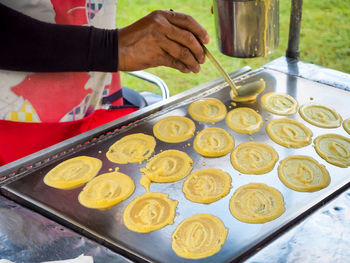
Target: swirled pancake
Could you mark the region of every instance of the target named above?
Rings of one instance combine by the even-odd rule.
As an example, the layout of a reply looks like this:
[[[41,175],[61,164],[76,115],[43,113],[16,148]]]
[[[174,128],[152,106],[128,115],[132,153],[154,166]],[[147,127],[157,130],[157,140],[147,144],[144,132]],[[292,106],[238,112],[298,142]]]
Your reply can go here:
[[[241,144],[235,148],[231,155],[231,162],[234,168],[243,173],[248,174],[263,174],[268,172],[272,170],[274,166],[278,159],[278,155],[276,151],[270,146],[266,144],[258,142],[247,142]]]
[[[223,129],[214,127],[212,128],[207,128],[199,132],[196,136],[194,140],[194,148],[196,152],[204,156],[209,157],[218,157],[223,156],[230,152],[234,146],[234,140],[229,133],[228,133]]]
[[[250,223],[264,223],[275,219],[284,213],[285,209],[284,206],[284,202],[282,194],[277,190],[264,184],[260,183],[249,183],[251,184],[244,185],[237,189],[231,199],[229,205],[231,213],[235,218],[243,222]]]
[[[295,156],[290,156],[281,161],[278,170],[278,174],[281,181],[288,187],[294,190],[304,192],[312,192],[317,191],[324,188],[328,186],[330,182],[330,177],[328,172],[324,166],[320,164],[314,159],[308,156],[298,155],[293,155]]]
[[[191,157],[184,152],[176,150],[166,150],[156,155],[147,161],[145,168],[141,168],[140,171],[152,181],[155,182],[172,182],[177,181],[182,179],[190,173],[192,169],[193,161]]]
[[[227,111],[227,110],[224,104],[219,100],[215,98],[205,98],[194,102],[190,104],[188,108],[188,112],[193,119],[200,122],[210,122],[212,123],[217,122],[225,118]]]
[[[85,156],[79,156],[67,160],[59,164],[47,173],[43,180],[46,185],[56,188],[61,189],[70,189],[78,187],[84,184],[91,179],[96,176],[100,169],[102,165],[102,161],[96,158]]]
[[[328,107],[322,105],[312,104],[303,104],[299,109],[299,113],[302,118],[306,121],[313,125],[323,128],[335,128],[340,126],[342,122],[342,119],[340,115],[334,110]]]
[[[311,130],[301,123],[295,120],[286,118],[279,119],[275,119],[269,122],[266,127],[266,131],[269,136],[272,140],[278,144],[288,148],[290,147],[294,148],[298,148],[303,147],[310,144],[311,142],[312,133]]]
[[[84,206],[89,208],[100,209],[107,209],[117,204],[126,199],[134,192],[135,186],[133,180],[128,176],[122,173],[118,172],[113,172],[100,175],[87,183],[86,185],[80,193],[78,197],[80,204]]]
[[[132,163],[140,163],[144,160],[150,157],[153,152],[156,145],[156,142],[153,136],[148,135],[141,133],[134,134],[128,135],[115,142],[112,146],[110,146],[109,150],[106,155],[108,159],[112,162],[121,164]]]
[[[182,221],[178,226],[172,235],[172,247],[175,253],[182,258],[195,259],[199,259],[211,256],[219,251],[226,240],[228,230],[220,219],[210,214],[206,214],[196,214]]]
[[[315,149],[318,154],[324,159],[328,162],[334,165],[345,168],[350,166],[350,139],[346,137],[336,134],[325,134],[315,138],[314,143]]]
[[[195,130],[195,126],[194,122],[190,119],[186,117],[178,116],[170,116],[162,119],[157,122],[153,127],[153,132],[156,138],[162,141],[170,143],[177,143],[185,141],[191,138],[194,134]]]
[[[345,120],[344,119],[343,126],[344,130],[349,134],[350,134],[350,118],[349,118]]]
[[[290,95],[281,93],[274,92],[270,92],[265,94],[264,94],[261,99],[261,103],[264,108],[268,111],[277,115],[291,115],[296,113],[298,105],[297,101],[292,97]]]
[[[160,193],[147,193],[137,197],[126,207],[123,214],[123,218],[125,226],[130,230],[136,232],[142,233],[146,233],[157,230],[167,225],[175,223],[174,222],[175,213],[178,202],[173,200],[169,199],[168,194]]]
[[[241,107],[233,110],[228,113],[226,117],[226,123],[228,127],[234,131],[239,133],[250,134],[250,135],[260,130],[261,127],[263,123],[262,116],[252,109],[247,107]]]
[[[198,170],[192,173],[186,180],[183,185],[183,191],[187,199],[188,199],[194,202],[203,203],[211,203],[220,199],[228,194],[231,188],[231,179],[230,175],[223,171],[218,169],[213,168],[204,169]]]

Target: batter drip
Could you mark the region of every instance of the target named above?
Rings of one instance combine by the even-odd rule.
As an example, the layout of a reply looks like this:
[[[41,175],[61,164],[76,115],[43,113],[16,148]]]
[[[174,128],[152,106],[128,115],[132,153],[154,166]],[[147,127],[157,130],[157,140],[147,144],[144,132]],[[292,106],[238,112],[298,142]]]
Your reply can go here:
[[[180,180],[187,176],[191,171],[193,162],[192,158],[184,152],[176,150],[166,150],[156,155],[147,161],[145,168],[141,168],[140,171],[152,181],[162,183],[168,182],[172,182]]]
[[[312,192],[317,191],[324,188],[328,186],[330,182],[330,177],[328,172],[324,166],[320,164],[314,159],[310,157],[306,156],[298,155],[288,157],[280,162],[278,169],[278,174],[281,181],[288,187],[294,190],[302,192]]]
[[[195,130],[195,126],[194,122],[190,119],[186,117],[178,116],[170,116],[162,119],[157,122],[153,127],[153,133],[159,140],[170,143],[177,143],[185,141],[191,138],[194,134]]]
[[[96,158],[85,156],[79,156],[67,160],[61,163],[48,172],[44,178],[44,183],[49,186],[60,189],[70,189],[78,187],[84,184],[91,179],[96,176],[100,169],[102,165],[102,161]]]
[[[350,166],[350,139],[340,135],[336,134],[327,134],[316,137],[314,141],[315,149],[318,154],[324,159],[328,162],[334,165],[345,168]]]
[[[192,103],[188,108],[188,112],[194,120],[202,122],[217,122],[225,118],[227,111],[225,105],[219,100],[215,98],[205,98]]]
[[[265,83],[264,79],[259,79],[259,80],[243,84],[242,86],[236,86],[237,89],[244,88],[250,89],[251,87],[248,86],[258,86],[258,88],[253,88],[256,89],[256,93],[252,95],[249,96],[239,97],[234,96],[234,95],[231,89],[230,93],[231,99],[236,102],[240,102],[244,103],[247,102],[247,103],[255,101],[258,94],[259,95],[265,88]]]
[[[291,115],[296,113],[298,105],[297,101],[292,97],[290,95],[281,93],[274,92],[271,92],[264,94],[261,99],[262,106],[268,111],[277,115]]]
[[[133,180],[128,176],[122,173],[115,171],[116,172],[106,173],[101,175],[95,178],[88,183],[79,194],[78,199],[81,205],[90,208],[98,209],[102,210],[107,209],[117,204],[126,199],[134,192],[135,186]]]
[[[276,151],[270,146],[266,144],[258,142],[247,142],[241,144],[232,152],[231,157],[231,162],[234,168],[242,173],[249,174],[263,174],[268,172],[272,170],[274,166],[278,159],[278,155]]]
[[[194,148],[196,152],[206,157],[217,157],[224,156],[232,150],[234,146],[234,139],[224,129],[218,128],[212,127],[214,128],[207,128],[203,130],[198,133],[194,140]]]
[[[168,195],[163,193],[151,193],[147,192],[146,194],[136,197],[125,209],[123,214],[123,218],[125,226],[130,230],[135,232],[144,233],[148,233],[162,228],[167,225],[175,223],[174,222],[175,213],[178,202],[173,200],[169,199]]]
[[[228,127],[234,131],[239,133],[250,134],[250,135],[260,130],[261,127],[263,123],[262,116],[252,109],[247,107],[241,107],[233,110],[228,113],[226,117],[226,123]]]
[[[350,118],[349,118],[345,120],[344,119],[343,126],[344,130],[349,134],[350,134]]]
[[[306,121],[313,125],[323,128],[335,128],[340,126],[342,122],[342,118],[341,117],[337,112],[330,108],[322,105],[312,104],[303,104],[299,109],[299,113],[302,118]]]
[[[285,209],[284,206],[284,202],[282,194],[277,190],[264,184],[260,183],[251,183],[246,185],[242,186],[236,190],[230,201],[230,205],[229,205],[231,213],[235,218],[243,222],[250,223],[264,223],[273,220],[277,218],[284,213]]]
[[[194,202],[208,204],[216,201],[220,199],[228,194],[231,188],[231,179],[230,175],[218,169],[213,168],[204,169],[198,170],[191,174],[186,180],[183,185],[183,191],[187,199],[188,199]]]
[[[290,147],[294,148],[298,148],[303,147],[310,144],[311,142],[312,133],[311,130],[301,123],[295,120],[286,118],[282,118],[280,119],[276,119],[271,121],[267,124],[266,129],[267,133],[272,140],[278,144],[288,148]]]
[[[128,135],[115,142],[112,146],[110,146],[109,150],[106,155],[108,159],[112,162],[121,164],[132,163],[140,163],[144,160],[150,157],[153,152],[156,145],[156,142],[153,136],[148,135],[141,133],[134,134]]]
[[[180,223],[172,235],[172,247],[175,253],[182,258],[195,259],[199,259],[211,256],[219,251],[226,240],[228,230],[220,219],[210,214],[203,214],[194,215],[186,219]]]

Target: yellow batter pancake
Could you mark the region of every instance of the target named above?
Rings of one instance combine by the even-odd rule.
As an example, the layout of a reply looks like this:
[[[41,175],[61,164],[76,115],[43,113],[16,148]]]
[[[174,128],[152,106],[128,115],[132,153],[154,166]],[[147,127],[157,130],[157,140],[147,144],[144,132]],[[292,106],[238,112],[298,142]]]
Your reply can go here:
[[[244,185],[237,189],[230,201],[229,207],[232,215],[237,219],[243,222],[250,223],[264,223],[273,220],[277,218],[284,213],[285,209],[284,206],[284,202],[282,194],[276,189],[261,183],[249,183],[251,184]]]
[[[224,104],[219,100],[215,98],[205,98],[203,99],[202,99],[192,103],[188,108],[188,112],[193,119],[197,121],[204,122],[217,122],[225,118],[227,111],[227,110]]]
[[[290,95],[281,93],[274,92],[271,92],[264,94],[261,99],[262,106],[268,111],[277,115],[291,115],[296,113],[298,105],[297,101],[292,97]]]
[[[172,182],[180,180],[187,176],[192,170],[193,159],[184,152],[176,150],[166,150],[156,155],[147,161],[145,168],[141,168],[140,171],[146,175],[151,181],[163,183],[168,182]]]
[[[112,162],[121,164],[132,163],[140,163],[144,160],[150,157],[153,152],[156,145],[156,142],[153,136],[148,135],[141,133],[134,134],[128,135],[119,140],[111,146],[110,146],[109,150],[106,155],[108,159]]]
[[[198,133],[194,140],[194,147],[195,151],[202,155],[206,157],[215,157],[224,156],[232,150],[234,146],[234,140],[229,133],[227,133],[224,129],[218,128],[212,127],[214,128],[207,128],[203,130]]]
[[[186,219],[180,223],[172,235],[172,247],[175,253],[182,258],[195,259],[199,259],[211,256],[219,251],[226,240],[228,230],[220,219],[210,214],[203,214],[194,215]]]
[[[295,120],[286,118],[282,118],[280,119],[276,119],[269,122],[266,127],[266,131],[269,136],[272,140],[278,144],[288,148],[290,147],[294,148],[298,148],[303,147],[310,144],[311,142],[312,133],[311,130],[301,123]]]
[[[194,122],[190,119],[186,117],[178,116],[170,116],[162,119],[155,124],[153,128],[153,133],[159,140],[170,143],[177,143],[185,141],[191,138],[194,134],[195,130],[195,126]]]
[[[220,199],[228,194],[231,188],[231,179],[230,175],[218,169],[213,168],[209,168],[205,169],[198,170],[191,174],[186,180],[183,185],[183,191],[187,199],[188,199],[194,202],[209,204]]]
[[[299,108],[299,112],[302,118],[306,121],[313,125],[323,128],[335,128],[340,126],[342,122],[342,118],[341,117],[337,112],[330,108],[322,105],[312,104],[304,104]]]
[[[281,181],[288,187],[294,190],[304,192],[312,192],[317,191],[324,188],[328,186],[330,182],[330,177],[328,172],[324,166],[320,164],[314,159],[310,157],[306,156],[298,155],[287,157],[287,158],[281,161],[278,170],[278,174]]]
[[[264,79],[259,79],[259,80],[244,84],[243,86],[236,86],[237,89],[244,88],[250,89],[252,85],[253,86],[258,86],[258,88],[256,88],[256,93],[250,96],[240,97],[235,97],[231,89],[230,93],[231,99],[236,102],[243,102],[241,103],[255,101],[258,94],[259,95],[265,88],[265,83]],[[255,88],[254,89],[255,91]]]
[[[99,209],[103,210],[111,207],[117,204],[126,199],[134,192],[135,186],[133,180],[128,176],[122,173],[115,171],[116,172],[106,173],[101,175],[88,182],[81,192],[78,197],[79,202],[84,206],[90,208]]]
[[[278,159],[278,155],[276,151],[270,146],[266,144],[258,142],[247,142],[241,144],[232,152],[231,157],[231,162],[234,168],[242,173],[249,174],[263,174],[268,172],[272,170],[274,166]]]
[[[91,179],[96,176],[100,169],[102,165],[102,161],[96,158],[85,156],[81,156],[69,159],[61,163],[48,172],[44,178],[44,183],[49,186],[60,189],[70,189],[78,187],[84,184]]]
[[[340,135],[336,134],[327,134],[316,137],[314,141],[315,149],[318,154],[324,159],[328,162],[337,166],[345,168],[350,166],[350,139]]]
[[[247,107],[241,107],[233,110],[228,113],[226,117],[226,125],[234,131],[239,133],[250,134],[250,135],[260,130],[261,127],[263,123],[262,116],[252,109]]]
[[[349,118],[345,120],[344,119],[343,126],[344,130],[349,134],[350,134],[350,118]]]
[[[175,223],[174,222],[175,213],[178,202],[168,198],[168,194],[160,193],[147,193],[137,197],[124,209],[123,218],[125,226],[130,230],[136,232],[142,233],[146,233],[157,230],[167,225]]]

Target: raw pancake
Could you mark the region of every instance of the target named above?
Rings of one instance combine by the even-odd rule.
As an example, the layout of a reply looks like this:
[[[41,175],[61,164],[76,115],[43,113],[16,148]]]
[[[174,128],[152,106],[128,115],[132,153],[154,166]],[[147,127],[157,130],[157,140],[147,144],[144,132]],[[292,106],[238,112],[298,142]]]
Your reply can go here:
[[[255,101],[258,94],[259,95],[265,88],[265,83],[264,79],[259,79],[259,80],[243,84],[242,86],[236,86],[237,89],[243,88],[247,88],[250,89],[252,85],[253,86],[257,86],[256,91],[256,93],[252,95],[243,97],[238,97],[234,96],[232,90],[230,92],[231,99],[236,102],[242,102],[242,103]]]
[[[290,95],[281,93],[274,92],[271,92],[264,94],[261,99],[261,103],[264,108],[270,112],[275,114],[278,115],[291,115],[296,113],[298,105],[297,101],[292,97]]]
[[[278,155],[276,151],[270,146],[266,144],[259,142],[247,142],[241,144],[232,152],[231,157],[231,162],[234,168],[242,173],[249,174],[263,174],[268,172],[272,170],[274,166],[278,159]]]
[[[340,135],[336,134],[325,134],[317,137],[314,141],[314,146],[317,153],[324,159],[328,162],[334,165],[345,168],[350,166],[350,139]]]
[[[197,121],[204,122],[209,122],[213,123],[221,120],[225,118],[227,111],[227,110],[224,104],[219,100],[215,98],[205,98],[191,103],[188,108],[188,112],[193,119]]]
[[[156,155],[147,161],[145,168],[141,168],[140,171],[146,175],[151,181],[163,183],[168,182],[172,182],[177,181],[182,179],[186,176],[191,172],[192,169],[193,159],[184,152],[176,150],[166,150]]]
[[[195,126],[194,122],[190,119],[186,117],[178,116],[170,116],[162,119],[157,122],[153,127],[153,133],[159,140],[170,143],[177,143],[185,141],[191,138],[194,134],[195,130]]]
[[[106,173],[101,175],[95,178],[89,182],[87,184],[80,193],[78,197],[79,202],[84,206],[90,208],[101,209],[101,210],[109,208],[117,204],[126,199],[134,192],[135,186],[133,180],[128,176],[122,173],[115,171],[116,172]]]
[[[328,186],[330,182],[330,177],[328,172],[324,166],[320,164],[314,159],[310,157],[301,155],[295,155],[286,158],[280,162],[278,169],[278,174],[281,181],[288,187],[294,190],[302,192],[312,192],[317,191],[324,188]]]
[[[247,107],[241,107],[233,110],[228,113],[226,117],[226,123],[228,127],[234,131],[239,133],[250,134],[250,135],[260,130],[261,127],[263,123],[262,116],[252,109]]]
[[[186,180],[183,185],[183,191],[187,199],[188,199],[194,202],[207,204],[216,201],[220,199],[228,194],[231,188],[231,179],[230,175],[218,169],[213,168],[204,169],[198,170],[191,174]]]
[[[194,148],[196,152],[206,157],[217,157],[224,156],[232,150],[234,146],[234,140],[229,133],[227,133],[224,129],[218,128],[212,127],[214,128],[207,128],[199,132],[196,136],[194,140]]]
[[[219,251],[226,240],[228,230],[220,219],[210,214],[206,214],[196,214],[182,221],[178,226],[172,235],[172,247],[175,253],[182,258],[195,259],[199,259],[211,256]]]
[[[121,164],[132,163],[140,163],[144,160],[151,156],[153,152],[156,145],[156,141],[153,136],[148,135],[141,133],[134,134],[128,135],[115,142],[112,146],[110,146],[109,150],[106,155],[108,159],[112,162]]]
[[[48,172],[44,178],[44,183],[49,186],[60,189],[70,189],[78,187],[84,184],[91,179],[96,176],[100,169],[102,165],[102,161],[96,158],[85,156],[79,156],[67,160],[61,163]]]
[[[237,219],[243,222],[250,223],[264,223],[275,219],[284,213],[285,209],[284,206],[284,202],[282,194],[276,189],[261,183],[249,183],[251,184],[244,185],[237,189],[230,201],[229,207],[232,215]]]
[[[343,126],[344,130],[349,134],[350,134],[350,118],[349,118],[345,120],[344,119]]]
[[[299,109],[299,113],[302,118],[306,121],[313,125],[323,128],[335,128],[340,126],[342,122],[342,119],[340,115],[334,110],[328,107],[322,105],[312,104],[303,104]]]
[[[168,198],[168,194],[160,193],[149,193],[136,197],[125,209],[123,214],[123,218],[125,226],[130,230],[136,232],[142,233],[146,233],[157,230],[167,225],[175,223],[174,222],[175,213],[178,202]]]
[[[269,122],[266,127],[266,131],[269,136],[272,140],[278,144],[288,148],[290,147],[294,148],[298,148],[303,147],[311,143],[312,131],[305,126],[301,123],[295,120],[286,118],[282,118],[280,119],[275,119]]]

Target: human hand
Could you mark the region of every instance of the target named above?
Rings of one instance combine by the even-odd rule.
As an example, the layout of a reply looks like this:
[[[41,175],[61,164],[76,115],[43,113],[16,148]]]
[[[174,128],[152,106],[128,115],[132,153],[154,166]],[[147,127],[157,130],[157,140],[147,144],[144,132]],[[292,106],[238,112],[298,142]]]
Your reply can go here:
[[[130,71],[141,70],[152,67],[165,66],[177,69],[185,74],[191,72],[198,73],[200,70],[200,64],[204,63],[205,59],[205,55],[200,43],[207,44],[209,41],[209,36],[206,30],[197,22],[192,17],[185,14],[169,11],[162,11],[158,10],[153,12],[127,27],[122,28],[118,30],[119,71]]]

